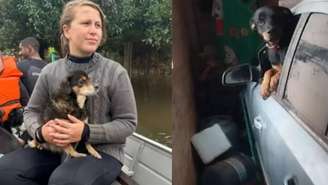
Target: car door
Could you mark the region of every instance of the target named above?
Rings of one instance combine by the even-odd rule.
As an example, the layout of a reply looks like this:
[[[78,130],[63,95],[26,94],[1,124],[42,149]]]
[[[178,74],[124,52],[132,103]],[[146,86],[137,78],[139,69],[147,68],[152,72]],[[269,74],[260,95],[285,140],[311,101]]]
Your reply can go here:
[[[255,140],[255,146],[257,151],[267,184],[274,185],[328,185],[328,177],[326,174],[328,170],[327,139],[328,107],[328,16],[325,14],[313,13],[315,14],[303,14],[295,32],[286,56],[280,81],[278,93],[265,100],[263,100],[259,93],[259,85],[254,83],[249,84],[244,96],[246,104],[252,132]]]

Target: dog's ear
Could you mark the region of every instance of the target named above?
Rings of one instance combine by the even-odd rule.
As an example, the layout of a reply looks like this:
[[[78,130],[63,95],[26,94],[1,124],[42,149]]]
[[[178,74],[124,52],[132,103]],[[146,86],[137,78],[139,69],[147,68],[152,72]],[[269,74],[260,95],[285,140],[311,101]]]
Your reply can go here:
[[[71,94],[72,92],[72,88],[69,80],[69,76],[68,79],[63,81],[60,86],[60,89],[61,93],[67,94]]]
[[[255,22],[253,18],[251,18],[249,24],[252,31],[257,31],[256,23]]]
[[[282,14],[286,16],[292,16],[293,15],[291,11],[289,11],[291,10],[285,7],[281,7]]]
[[[255,11],[251,17],[249,21],[249,24],[252,31],[258,31],[258,27],[257,29],[258,26],[261,12],[263,12],[263,8],[265,7],[260,7],[262,8],[259,8],[256,10]]]
[[[288,21],[292,19],[293,15],[291,11],[289,11],[291,10],[285,7],[279,7],[278,11],[279,11],[280,19],[283,20],[288,20]]]

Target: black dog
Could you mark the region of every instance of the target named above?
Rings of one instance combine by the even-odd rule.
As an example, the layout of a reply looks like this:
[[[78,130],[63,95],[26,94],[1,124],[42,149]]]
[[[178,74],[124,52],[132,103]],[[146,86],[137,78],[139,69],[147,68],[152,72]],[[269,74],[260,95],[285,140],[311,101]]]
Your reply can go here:
[[[73,71],[60,85],[60,89],[54,95],[51,99],[43,114],[43,123],[45,123],[56,118],[61,119],[68,119],[67,115],[69,114],[83,121],[87,122],[88,115],[88,111],[85,105],[88,96],[95,94],[95,88],[92,84],[88,76],[85,72],[81,71]],[[38,144],[35,139],[28,143],[33,148],[44,148],[56,152],[60,152],[63,150],[52,145],[48,144]],[[70,156],[77,157],[82,157],[87,155],[79,153],[74,149],[72,145],[69,145],[64,151]],[[97,158],[102,158],[99,154],[91,145],[86,143],[85,145],[88,152],[92,155]]]
[[[259,33],[266,44],[266,48],[269,60],[272,66],[270,69],[265,69],[261,87],[261,95],[264,97],[268,97],[272,91],[274,91],[277,87],[281,71],[283,61],[289,44],[295,28],[298,21],[298,17],[294,16],[288,8],[276,6],[265,6],[256,10],[253,16],[250,21],[251,28]]]

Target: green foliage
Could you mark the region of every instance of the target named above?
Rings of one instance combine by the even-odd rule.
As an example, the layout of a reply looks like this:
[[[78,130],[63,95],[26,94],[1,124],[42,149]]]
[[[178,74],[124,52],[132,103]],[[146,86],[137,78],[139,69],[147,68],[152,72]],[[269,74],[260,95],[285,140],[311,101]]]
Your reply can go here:
[[[122,48],[124,43],[128,42],[132,42],[138,45],[144,45],[152,50],[157,50],[166,48],[167,52],[171,44],[171,31],[170,27],[171,17],[171,2],[168,0],[95,0],[103,9],[107,17],[108,33],[109,38],[102,48],[104,50],[118,50],[118,48]],[[0,0],[0,49],[9,48],[17,48],[18,42],[22,39],[28,36],[35,36],[48,45],[58,47],[58,24],[63,5],[69,0]]]
[[[145,19],[143,19],[147,21],[147,25],[146,33],[144,41],[154,47],[160,48],[164,45],[171,45],[171,28],[170,24],[172,19],[171,18],[171,5],[169,1],[167,0],[150,0],[150,4],[148,9],[146,10],[145,15]]]
[[[171,35],[171,0],[106,0],[107,3],[102,5],[104,11],[107,16],[108,26],[108,32],[109,38],[106,44],[102,49],[109,52],[110,50],[122,53],[123,51],[123,45],[128,42],[133,42],[134,48],[134,54],[138,56],[145,56],[160,53],[159,59],[164,62],[170,61],[171,47],[172,38]],[[121,50],[116,50],[121,47]]]
[[[56,0],[9,0],[3,2],[1,6],[1,14],[0,23],[2,26],[0,30],[1,35],[0,38],[0,47],[5,48],[10,48],[17,47],[18,42],[22,39],[28,36],[32,35],[38,37],[42,42],[46,42],[52,45],[57,45],[57,36],[58,24],[61,8],[64,2]]]
[[[24,12],[24,16],[26,16],[27,20],[26,24],[30,30],[34,35],[42,40],[46,40],[50,45],[54,45],[57,41],[59,19],[61,11],[61,7],[63,6],[63,2],[56,0],[20,0],[17,4],[17,11]]]

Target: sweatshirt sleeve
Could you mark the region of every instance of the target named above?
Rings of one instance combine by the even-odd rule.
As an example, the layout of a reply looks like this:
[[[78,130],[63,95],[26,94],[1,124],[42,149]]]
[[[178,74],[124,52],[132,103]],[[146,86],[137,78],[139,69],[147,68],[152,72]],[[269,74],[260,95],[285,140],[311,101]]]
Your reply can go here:
[[[48,85],[46,79],[46,72],[43,71],[40,75],[36,83],[35,87],[28,103],[24,110],[24,123],[29,134],[34,138],[34,134],[37,128],[40,127],[41,123],[41,115],[44,109],[49,96],[48,93]]]
[[[133,90],[127,71],[124,68],[113,80],[113,84],[110,97],[111,101],[111,109],[112,121],[107,123],[101,124],[89,124],[90,132],[90,136],[88,141],[91,143],[115,143],[120,144],[125,143],[126,137],[130,136],[136,130],[137,122],[137,111],[135,98]]]

